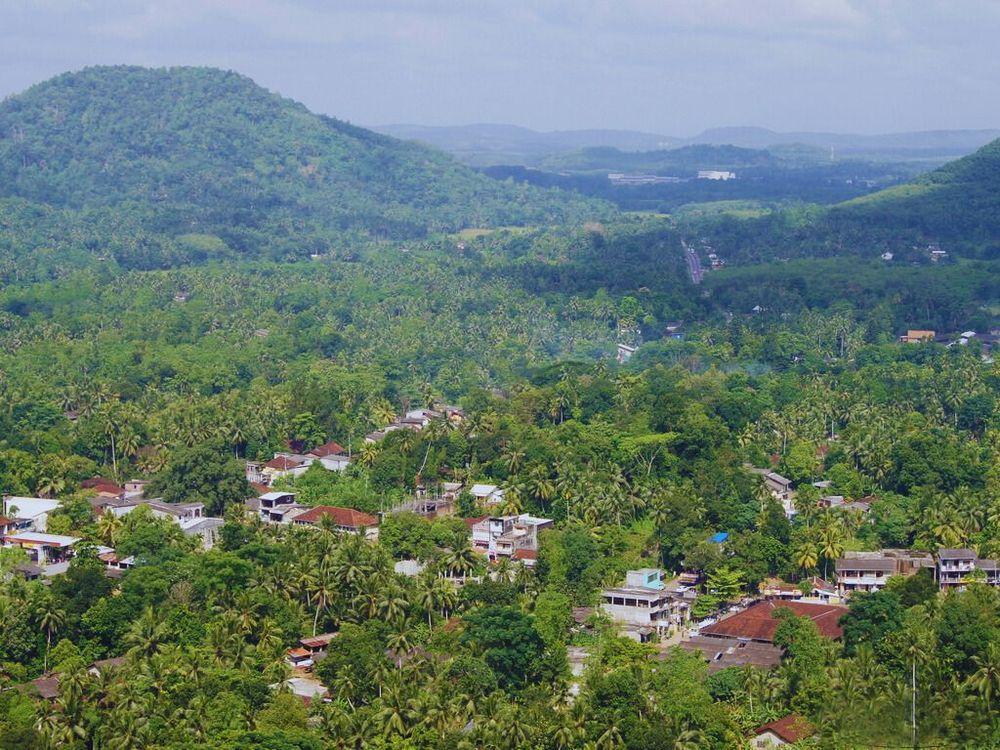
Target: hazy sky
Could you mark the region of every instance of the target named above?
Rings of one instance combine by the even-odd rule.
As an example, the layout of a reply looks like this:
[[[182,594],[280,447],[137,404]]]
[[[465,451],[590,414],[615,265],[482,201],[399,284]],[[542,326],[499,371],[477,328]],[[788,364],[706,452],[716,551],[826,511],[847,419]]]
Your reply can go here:
[[[772,128],[872,132],[942,128],[1000,127],[1000,0],[251,0],[0,0],[0,96],[16,92],[57,73],[93,64],[208,65],[234,69],[316,110],[361,124],[507,122],[542,129],[597,127],[641,129],[672,135],[691,135],[708,126],[753,124]]]

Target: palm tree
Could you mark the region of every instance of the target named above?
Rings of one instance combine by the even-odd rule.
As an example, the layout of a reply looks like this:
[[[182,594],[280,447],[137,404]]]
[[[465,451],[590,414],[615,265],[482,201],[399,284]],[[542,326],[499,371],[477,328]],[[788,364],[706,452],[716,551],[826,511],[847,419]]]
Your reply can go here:
[[[987,646],[986,654],[972,658],[978,669],[969,678],[970,687],[974,689],[982,696],[986,709],[989,710],[993,699],[1000,690],[1000,645],[991,642]]]
[[[814,569],[818,562],[818,556],[815,545],[809,540],[805,540],[797,546],[793,552],[793,561],[797,567],[804,571],[809,571]]]
[[[103,542],[114,549],[116,545],[117,536],[123,526],[123,522],[121,518],[112,512],[110,508],[105,510],[98,520],[98,533]]]
[[[473,551],[470,547],[466,546],[452,550],[449,554],[445,556],[443,563],[445,568],[451,576],[459,575],[464,578],[475,569],[477,560]]]
[[[46,633],[46,647],[43,665],[43,671],[47,672],[47,662],[53,634],[61,629],[66,623],[66,612],[58,607],[51,596],[45,596],[36,604],[35,615],[38,626]]]
[[[393,631],[389,636],[387,640],[387,645],[397,657],[397,668],[402,668],[402,657],[411,650],[413,645],[410,634],[411,628],[411,623],[406,617],[399,617],[395,622]]]
[[[824,579],[828,578],[828,569],[829,561],[840,557],[843,553],[843,531],[838,520],[828,514],[819,529],[820,539],[820,550],[824,560]]]

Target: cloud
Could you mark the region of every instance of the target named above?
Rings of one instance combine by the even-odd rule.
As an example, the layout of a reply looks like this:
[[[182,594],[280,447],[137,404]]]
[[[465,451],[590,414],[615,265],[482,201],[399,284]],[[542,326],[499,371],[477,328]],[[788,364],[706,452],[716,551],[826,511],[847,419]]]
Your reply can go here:
[[[866,131],[927,127],[984,126],[1000,124],[1000,64],[993,49],[1000,30],[1000,4],[989,0],[521,0],[108,0],[68,3],[53,0],[0,0],[0,94],[14,91],[54,73],[95,63],[208,64],[234,68],[321,111],[368,123],[403,120],[445,123],[481,120],[513,121],[537,127],[631,126],[683,135],[709,125],[750,123],[790,129],[852,129]]]

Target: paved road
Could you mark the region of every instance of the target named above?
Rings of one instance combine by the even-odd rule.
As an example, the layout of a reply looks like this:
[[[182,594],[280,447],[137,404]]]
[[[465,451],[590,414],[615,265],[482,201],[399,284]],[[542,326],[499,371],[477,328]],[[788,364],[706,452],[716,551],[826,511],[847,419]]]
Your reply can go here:
[[[700,259],[696,251],[688,246],[682,238],[681,243],[685,252],[685,257],[692,282],[695,284],[701,283],[705,272],[701,265]]]

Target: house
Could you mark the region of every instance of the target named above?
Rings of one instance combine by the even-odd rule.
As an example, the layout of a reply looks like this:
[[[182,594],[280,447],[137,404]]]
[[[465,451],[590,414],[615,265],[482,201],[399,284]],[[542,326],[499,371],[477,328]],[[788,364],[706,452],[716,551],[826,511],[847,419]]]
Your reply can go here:
[[[885,587],[890,576],[897,575],[908,576],[917,573],[922,567],[930,567],[934,564],[930,555],[904,550],[887,549],[874,552],[859,552],[849,551],[836,561],[837,588],[841,596],[848,596],[855,591],[876,591]]]
[[[762,477],[766,488],[777,501],[781,504],[786,515],[790,519],[795,516],[797,512],[794,505],[794,498],[795,494],[792,488],[792,481],[773,471],[765,470],[756,470]]]
[[[835,586],[819,576],[813,576],[804,580],[807,586],[801,583],[793,584],[778,578],[767,578],[759,584],[758,590],[763,598],[769,600],[794,601],[802,601],[827,604],[832,603],[840,603],[841,597]]]
[[[69,559],[73,553],[72,548],[81,539],[71,536],[50,534],[34,531],[16,531],[4,536],[4,545],[10,547],[20,547],[26,551],[31,561],[43,566],[63,562]]]
[[[257,504],[256,509],[261,520],[265,522],[283,522],[283,512],[275,518],[271,513],[282,506],[289,506],[295,504],[295,493],[279,491],[269,491],[256,498]]]
[[[487,555],[488,559],[492,561],[500,557],[513,558],[519,550],[538,552],[539,532],[554,525],[552,520],[534,517],[528,514],[502,516],[486,516],[472,526],[471,532],[473,548]],[[520,554],[519,559],[533,564],[534,558],[529,555]]]
[[[337,471],[342,471],[346,469],[350,462],[350,458],[347,454],[347,451],[338,443],[331,441],[310,450],[307,455],[320,462],[321,465],[328,470]]]
[[[624,626],[626,635],[641,642],[648,640],[652,635],[665,635],[681,626],[689,617],[690,606],[696,596],[694,588],[681,585],[669,585],[664,582],[662,569],[646,568],[627,571],[624,587],[604,589],[601,594],[601,608],[618,624]]]
[[[703,179],[721,181],[726,181],[736,179],[736,174],[730,171],[710,170],[699,170],[697,173],[697,179]]]
[[[278,478],[301,476],[307,469],[311,462],[301,457],[278,453],[271,460],[263,464],[261,471],[262,483],[271,486]]]
[[[119,485],[112,481],[98,476],[81,481],[81,489],[94,491],[100,497],[118,498],[121,499],[125,497],[126,492],[126,488]]]
[[[504,499],[505,491],[497,486],[492,484],[474,484],[470,489],[470,493],[481,507],[486,508],[494,507],[501,504]]]
[[[767,669],[779,665],[783,651],[772,642],[779,622],[773,615],[778,609],[787,608],[797,615],[807,617],[813,621],[822,636],[837,640],[843,635],[838,620],[848,610],[844,606],[797,601],[762,601],[736,613],[701,627],[699,632],[681,642],[681,647],[686,650],[700,652],[709,663],[709,673],[733,666],[737,667],[746,666]]]
[[[287,650],[285,660],[289,667],[296,669],[301,669],[308,670],[314,665],[314,661],[310,652],[307,649],[301,648],[292,648]]]
[[[664,328],[666,336],[672,339],[679,340],[683,340],[684,336],[683,323],[678,321],[672,321],[665,324]]]
[[[318,635],[300,638],[300,646],[309,653],[314,661],[318,661],[326,655],[327,648],[332,640],[337,637],[338,633],[324,633]]]
[[[932,330],[910,329],[907,333],[900,337],[899,341],[903,343],[924,343],[934,341],[936,333]]]
[[[783,608],[790,609],[795,615],[809,618],[813,621],[822,636],[835,640],[840,638],[843,632],[838,620],[847,610],[845,606],[810,603],[795,601],[783,602],[763,601],[752,605],[746,609],[723,618],[716,622],[701,629],[700,634],[706,637],[733,638],[764,643],[773,643],[773,637],[780,621],[774,617],[776,611]]]
[[[296,525],[319,526],[324,518],[330,519],[336,531],[347,533],[362,533],[369,539],[377,538],[378,532],[378,519],[366,513],[353,509],[322,505],[313,507],[293,518],[292,523]]]
[[[814,734],[815,728],[803,716],[792,714],[763,725],[754,730],[754,738],[752,742],[752,747],[758,749],[772,748],[794,744]]]
[[[953,588],[963,589],[970,582],[978,580],[994,586],[1000,585],[1000,568],[995,560],[978,558],[974,551],[967,549],[952,549],[942,548],[937,551],[936,576],[939,585],[942,589]]]
[[[3,505],[3,515],[12,521],[15,529],[29,529],[40,532],[45,532],[48,515],[59,507],[59,501],[55,499],[22,497],[18,496],[9,496],[4,498]]]
[[[617,348],[616,361],[620,364],[624,364],[629,361],[637,349],[637,347],[622,343],[618,343]]]

